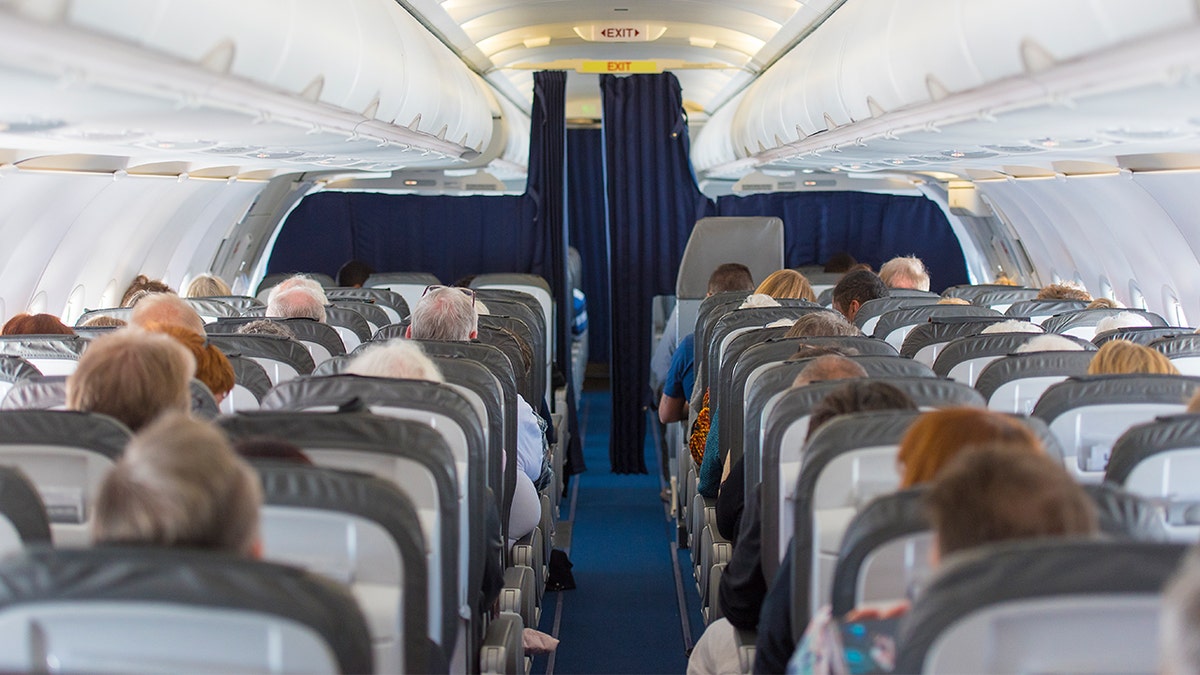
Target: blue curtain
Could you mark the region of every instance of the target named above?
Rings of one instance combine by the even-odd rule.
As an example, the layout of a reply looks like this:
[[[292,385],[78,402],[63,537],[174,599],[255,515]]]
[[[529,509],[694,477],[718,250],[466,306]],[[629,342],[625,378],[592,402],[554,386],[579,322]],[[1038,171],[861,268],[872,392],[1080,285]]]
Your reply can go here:
[[[923,197],[853,192],[803,192],[721,197],[717,203],[718,214],[724,216],[778,216],[785,222],[785,264],[790,267],[822,263],[835,253],[845,250],[877,270],[880,264],[897,255],[915,255],[925,262],[931,274],[931,289],[939,291],[952,285],[969,283],[961,247],[942,211],[935,203]]]
[[[609,297],[607,236],[605,224],[605,198],[603,164],[603,141],[600,129],[572,129],[567,132],[570,160],[567,167],[570,244],[578,250],[581,256],[583,276],[581,285],[588,301],[589,345],[589,362],[607,364],[609,360]]]
[[[611,351],[613,355],[612,374],[613,417],[610,446],[611,469],[617,473],[646,473],[643,445],[646,420],[645,407],[652,402],[648,382],[650,351],[650,308],[653,295],[673,292],[680,258],[695,221],[709,213],[713,205],[699,192],[689,160],[689,141],[679,82],[671,73],[656,75],[600,76],[602,94],[610,290]]]

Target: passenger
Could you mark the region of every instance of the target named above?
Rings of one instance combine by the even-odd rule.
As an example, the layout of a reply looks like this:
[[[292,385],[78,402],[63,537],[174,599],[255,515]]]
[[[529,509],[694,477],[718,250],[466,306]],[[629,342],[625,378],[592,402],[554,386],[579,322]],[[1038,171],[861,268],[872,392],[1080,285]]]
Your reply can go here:
[[[1145,374],[1180,375],[1179,371],[1164,354],[1154,349],[1133,343],[1127,340],[1111,340],[1102,345],[1088,366],[1087,374],[1092,375],[1123,374]]]
[[[1093,300],[1085,309],[1124,309],[1125,307],[1119,302],[1113,299],[1102,297]]]
[[[1064,336],[1055,334],[1043,334],[1032,338],[1017,348],[1014,353],[1018,354],[1051,351],[1083,351],[1084,346]]]
[[[138,302],[130,316],[129,323],[140,328],[145,328],[151,324],[174,325],[191,331],[202,336],[205,334],[204,322],[197,312],[185,301],[172,293],[153,293]]]
[[[376,271],[364,261],[353,259],[344,263],[337,273],[337,282],[339,287],[343,287],[362,288],[368,279]]]
[[[759,284],[754,291],[754,295],[767,295],[777,299],[800,299],[815,303],[816,297],[810,283],[804,275],[792,269],[781,269],[772,273]]]
[[[994,323],[981,330],[981,334],[1025,333],[1044,333],[1043,329],[1039,326],[1027,321],[1011,319]]]
[[[172,294],[176,292],[162,281],[148,278],[147,276],[138,274],[131,282],[122,296],[120,307],[128,308],[133,307],[144,297],[149,294],[166,293]]]
[[[43,313],[31,314],[22,313],[14,316],[6,322],[0,331],[0,335],[75,335],[74,330],[63,323],[55,316]]]
[[[136,545],[202,549],[258,558],[263,554],[258,522],[262,496],[260,481],[251,467],[234,452],[224,434],[214,426],[180,413],[169,413],[133,436],[121,457],[99,487],[94,506],[93,536],[96,544]]]
[[[1125,328],[1132,328],[1151,327],[1150,321],[1143,316],[1132,312],[1120,312],[1120,313],[1100,319],[1095,326],[1095,334],[1098,335],[1102,333]]]
[[[768,294],[752,293],[739,305],[737,309],[765,308],[772,307],[780,307],[781,303],[775,298]]]
[[[857,270],[848,273],[841,278],[833,290],[833,308],[842,314],[848,321],[853,322],[861,305],[870,300],[889,296],[889,290],[880,278],[868,270]]]
[[[237,334],[266,335],[291,339],[296,339],[296,335],[294,331],[285,324],[267,319],[262,319],[249,322],[240,326],[236,332]]]
[[[978,445],[989,444],[1007,449],[1014,454],[1043,455],[1043,445],[1029,429],[1015,418],[980,408],[947,408],[923,414],[911,425],[901,441],[897,455],[897,469],[900,476],[900,488],[904,489],[933,480],[939,472],[965,450]],[[764,603],[759,629],[754,672],[782,672],[795,647],[792,639],[789,601],[777,601],[778,594],[791,598],[791,561],[790,556],[781,566],[771,587],[773,592]],[[811,423],[819,422],[815,411]]]
[[[768,591],[761,565],[761,524],[758,493],[749,494],[742,518],[742,530],[729,562],[720,580],[719,599],[725,617],[711,623],[693,650],[688,667],[688,674],[739,672],[739,659],[735,645],[735,629],[755,630],[759,621],[759,614]],[[882,382],[852,381],[832,391],[813,410],[808,431],[808,439],[826,422],[837,414],[869,410],[916,409],[915,405],[907,395],[893,386]]]
[[[235,451],[243,458],[279,461],[310,466],[315,464],[301,448],[285,440],[273,437],[257,436],[237,440],[233,446]]]
[[[1186,556],[1172,579],[1163,592],[1163,605],[1160,616],[1160,632],[1159,641],[1160,657],[1159,672],[1165,675],[1193,675],[1200,672],[1200,549],[1193,548]]]
[[[190,351],[196,363],[196,369],[193,377],[203,383],[209,390],[218,406],[228,396],[236,384],[235,373],[232,365],[222,351],[207,342],[204,337],[184,328],[174,325],[150,324],[145,327],[150,332],[165,334],[174,339]]]
[[[412,310],[411,322],[407,330],[407,336],[412,339],[421,339],[451,341],[467,341],[475,339],[478,334],[478,316],[474,308],[475,296],[472,290],[456,287],[436,286],[428,289]],[[537,489],[543,489],[553,481],[553,473],[550,467],[545,432],[545,423],[522,396],[518,395],[518,425],[517,452],[519,472],[529,478]]]
[[[189,384],[196,365],[194,359],[186,349],[170,337],[139,330],[123,329],[94,339],[79,360],[76,370],[66,380],[66,407],[70,410],[100,413],[114,417],[136,433],[164,412],[186,412],[190,409],[191,399]]]
[[[651,388],[657,391],[660,385],[665,389],[669,370],[672,368],[675,356],[682,348],[685,358],[692,359],[695,338],[691,338],[693,326],[685,327],[686,333],[681,335],[678,325],[678,308],[676,307],[667,319],[663,334],[652,355],[651,366],[652,381]],[[726,263],[717,267],[710,275],[707,284],[705,297],[710,297],[718,293],[740,291],[750,291],[755,288],[751,272],[746,265],[738,263]],[[683,392],[683,399],[689,399],[693,392],[689,389]],[[690,368],[692,364],[680,364],[680,372]],[[689,347],[683,347],[686,340]]]
[[[210,274],[201,274],[194,278],[188,285],[183,294],[183,297],[190,298],[197,298],[219,296],[228,296],[232,295],[232,291],[230,287],[224,280],[217,276]]]
[[[841,251],[832,255],[826,262],[823,269],[824,273],[844,273],[850,270],[853,266],[857,264],[857,260],[849,253],[845,251]]]
[[[1013,287],[1020,286],[1017,280],[1005,274],[1001,273],[996,277],[992,283],[996,285],[1013,286]]]
[[[424,352],[419,343],[408,340],[394,339],[380,344],[371,344],[353,357],[346,368],[345,373],[365,376],[401,379],[414,379],[440,383],[445,381],[438,367]]]
[[[942,297],[934,304],[944,305],[970,306],[972,303],[963,298],[955,297]]]
[[[798,318],[784,336],[786,338],[829,336],[842,336],[853,337],[862,336],[861,331],[838,313],[827,311],[820,311],[806,314]]]
[[[929,273],[921,259],[913,256],[891,258],[880,267],[879,277],[889,289],[907,289],[925,291],[929,291],[930,285]]]
[[[327,306],[329,302],[324,290],[319,282],[304,274],[295,274],[285,279],[275,286],[270,289],[267,301],[268,305],[275,296],[296,287],[306,288],[312,292],[319,300],[322,306]]]
[[[89,318],[79,325],[80,328],[115,328],[127,326],[129,322],[109,315],[96,315]]]
[[[934,480],[924,498],[934,535],[930,564],[935,567],[948,556],[989,544],[1006,541],[1069,536],[1096,536],[1099,531],[1097,510],[1092,500],[1077,482],[1058,463],[1039,453],[1001,442],[968,447],[946,465]],[[833,671],[846,666],[844,654],[840,650],[841,641],[833,638],[840,630],[827,605],[811,620],[799,647],[787,666],[787,672],[804,673],[827,668]],[[852,611],[841,620],[854,622],[895,617],[908,612],[908,602],[888,608]]]
[[[306,318],[322,323],[326,323],[327,315],[324,302],[311,289],[304,287],[294,287],[271,295],[266,310],[267,316],[277,318]]]
[[[1092,302],[1093,298],[1084,288],[1072,282],[1062,282],[1048,285],[1042,288],[1035,299],[1040,300],[1050,300]]]

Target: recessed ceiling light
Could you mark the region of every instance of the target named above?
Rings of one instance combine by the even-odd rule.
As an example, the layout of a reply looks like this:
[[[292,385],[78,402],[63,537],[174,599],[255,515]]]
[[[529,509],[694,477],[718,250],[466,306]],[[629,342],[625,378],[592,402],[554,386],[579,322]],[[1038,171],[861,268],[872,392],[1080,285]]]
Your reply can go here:
[[[689,44],[694,47],[710,49],[716,47],[716,40],[714,39],[695,37],[689,37]]]
[[[526,48],[536,48],[548,46],[551,42],[551,37],[547,36],[541,36],[523,39],[523,43]]]

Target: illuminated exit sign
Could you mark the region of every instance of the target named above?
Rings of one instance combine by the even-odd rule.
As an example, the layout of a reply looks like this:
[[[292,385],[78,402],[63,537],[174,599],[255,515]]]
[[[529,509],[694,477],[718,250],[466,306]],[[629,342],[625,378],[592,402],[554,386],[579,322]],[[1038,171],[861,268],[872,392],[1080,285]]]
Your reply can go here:
[[[663,72],[656,61],[634,60],[616,60],[602,61],[584,60],[577,72],[586,73],[638,74],[651,74]]]
[[[600,23],[573,27],[576,34],[584,40],[591,42],[646,42],[656,40],[664,34],[667,26],[659,24],[637,23]]]

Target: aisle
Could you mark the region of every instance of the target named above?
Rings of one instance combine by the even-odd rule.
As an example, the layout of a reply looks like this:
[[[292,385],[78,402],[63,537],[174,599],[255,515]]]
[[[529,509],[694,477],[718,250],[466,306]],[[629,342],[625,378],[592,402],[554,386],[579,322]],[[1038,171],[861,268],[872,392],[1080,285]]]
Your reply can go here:
[[[586,391],[582,401],[580,424],[589,471],[572,479],[572,495],[564,503],[563,519],[573,521],[569,553],[577,586],[575,590],[546,594],[541,626],[542,631],[553,632],[560,595],[562,603],[557,634],[562,641],[553,659],[542,657],[535,660],[533,672],[574,673],[683,673],[686,668],[686,649],[699,635],[703,627],[687,550],[679,551],[681,583],[677,583],[673,557],[674,525],[665,515],[656,465],[656,455],[647,443],[647,461],[651,475],[616,475],[609,472],[608,450],[611,407],[608,391]],[[688,607],[686,622],[680,619],[680,596],[679,587]],[[685,645],[684,625],[691,636]]]

